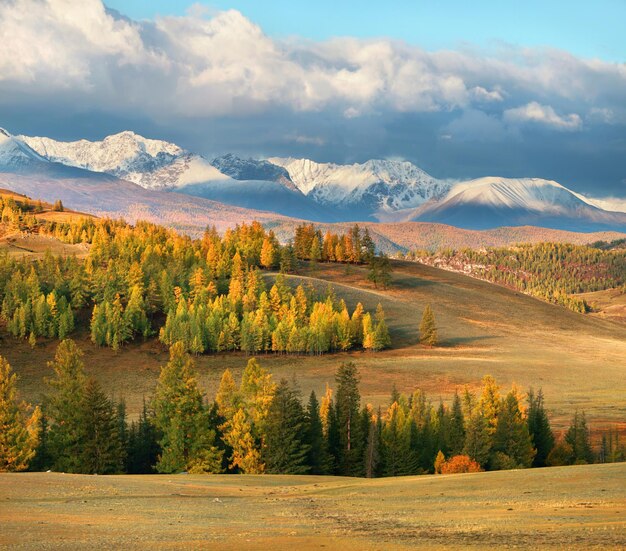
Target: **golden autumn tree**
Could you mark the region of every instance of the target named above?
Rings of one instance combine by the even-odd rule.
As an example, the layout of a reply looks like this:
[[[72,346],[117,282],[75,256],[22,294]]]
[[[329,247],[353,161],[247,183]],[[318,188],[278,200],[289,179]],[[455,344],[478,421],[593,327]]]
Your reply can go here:
[[[19,400],[17,389],[17,375],[12,370],[8,362],[0,356],[0,472],[22,471],[28,468],[29,463],[34,456],[39,436],[39,423],[42,411],[37,407],[33,410],[31,406]]]

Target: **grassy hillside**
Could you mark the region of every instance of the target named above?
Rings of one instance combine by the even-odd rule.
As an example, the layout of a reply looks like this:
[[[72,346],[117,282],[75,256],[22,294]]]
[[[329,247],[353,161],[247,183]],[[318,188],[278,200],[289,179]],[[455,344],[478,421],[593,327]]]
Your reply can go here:
[[[369,479],[351,479],[336,477],[200,475],[108,476],[67,475],[54,473],[1,474],[0,547],[27,549],[55,548],[216,549],[439,549],[466,548],[617,549],[626,547],[626,486],[626,463],[456,475]]]
[[[585,409],[592,426],[625,421],[626,413],[626,327],[595,317],[584,316],[492,284],[461,275],[409,262],[394,262],[393,286],[386,291],[374,288],[367,280],[365,268],[332,264],[322,265],[304,272],[304,276],[290,276],[294,284],[303,277],[310,277],[313,283],[324,289],[331,282],[339,295],[345,297],[350,308],[359,300],[370,310],[380,301],[386,311],[394,346],[392,350],[378,353],[353,352],[320,356],[261,355],[259,360],[279,378],[296,376],[305,395],[313,389],[322,394],[327,382],[332,383],[336,368],[342,361],[355,360],[362,377],[361,390],[364,400],[375,405],[386,403],[394,382],[400,392],[411,392],[420,386],[433,400],[448,399],[464,385],[477,386],[486,373],[492,374],[504,387],[516,382],[523,390],[529,386],[542,387],[556,428],[564,428],[576,409]],[[77,339],[84,350],[87,369],[116,397],[125,396],[131,416],[139,412],[143,398],[151,395],[160,368],[167,360],[166,348],[154,341],[127,345],[118,351],[92,346],[84,330]],[[25,341],[17,341],[2,332],[0,354],[6,356],[20,376],[20,387],[26,399],[38,401],[43,387],[43,378],[51,374],[45,363],[53,358],[56,343],[42,341],[33,351]],[[244,353],[201,355],[196,360],[202,384],[212,398],[224,369],[230,367],[238,377],[246,362]],[[422,310],[428,302],[433,306],[443,344],[440,348],[428,349],[418,344],[418,327]]]

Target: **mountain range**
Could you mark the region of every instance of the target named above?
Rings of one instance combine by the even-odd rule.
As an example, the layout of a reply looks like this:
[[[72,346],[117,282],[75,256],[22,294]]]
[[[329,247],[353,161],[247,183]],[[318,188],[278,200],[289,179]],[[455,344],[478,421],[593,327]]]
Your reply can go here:
[[[249,209],[266,212],[257,216],[266,220],[287,217],[323,222],[375,221],[380,222],[430,222],[447,224],[467,229],[486,229],[498,227],[531,225],[573,231],[626,230],[626,213],[610,211],[554,181],[535,178],[513,178],[488,177],[465,181],[437,179],[410,162],[390,160],[375,160],[345,165],[290,158],[242,159],[232,154],[210,159],[165,141],[148,139],[129,131],[109,136],[100,141],[63,142],[44,137],[12,136],[7,131],[0,131],[0,175],[12,174],[11,180],[20,180],[19,192],[33,193],[32,182],[39,180],[39,189],[57,180],[65,182],[54,186],[57,196],[63,188],[73,202],[85,197],[87,181],[115,187],[116,191],[108,198],[99,197],[90,199],[101,206],[104,201],[113,211],[129,210],[131,205],[149,204],[139,209],[149,212],[162,204],[175,203],[177,208],[197,210],[203,206],[212,210]],[[31,181],[30,189],[25,189],[25,181]],[[117,203],[124,202],[127,208],[121,209]]]

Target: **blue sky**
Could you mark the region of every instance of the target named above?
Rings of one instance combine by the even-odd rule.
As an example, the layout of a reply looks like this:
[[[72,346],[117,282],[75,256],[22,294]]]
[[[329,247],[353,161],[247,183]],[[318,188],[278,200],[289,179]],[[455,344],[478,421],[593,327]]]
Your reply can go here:
[[[125,130],[168,141],[209,157],[230,153],[252,157],[295,156],[322,162],[353,163],[373,158],[402,159],[413,162],[436,177],[461,179],[487,176],[549,178],[589,196],[626,198],[626,41],[626,0],[568,1],[379,1],[216,1],[203,5],[159,0],[83,0],[79,2],[64,0],[0,0],[0,125],[16,134],[41,135],[63,140],[96,139]]]
[[[577,55],[621,62],[626,61],[626,0],[528,0],[520,1],[502,0],[390,0],[386,1],[322,0],[313,1],[283,0],[261,1],[257,0],[196,2],[208,9],[236,9],[260,25],[268,34],[278,37],[298,36],[316,40],[322,40],[338,36],[351,36],[365,38],[385,36],[403,40],[431,50],[472,45],[490,48],[501,42],[527,46],[550,46],[566,50]],[[193,3],[168,0],[107,0],[106,5],[136,19],[151,19],[159,15],[183,15]]]

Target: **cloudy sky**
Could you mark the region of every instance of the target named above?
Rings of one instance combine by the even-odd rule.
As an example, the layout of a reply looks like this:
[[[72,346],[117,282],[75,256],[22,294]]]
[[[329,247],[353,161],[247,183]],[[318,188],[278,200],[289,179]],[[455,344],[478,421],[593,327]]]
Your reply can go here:
[[[465,178],[489,175],[549,177],[587,195],[626,198],[626,37],[626,3],[620,0],[528,2],[472,2],[319,0],[315,2],[218,1],[197,5],[171,0],[69,0],[0,0],[0,124],[15,134],[45,135],[59,139],[99,138],[128,128],[149,137],[166,139],[209,156],[226,152],[257,156],[304,156],[318,161],[357,162],[372,158],[399,158],[411,160],[437,177]]]

